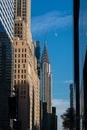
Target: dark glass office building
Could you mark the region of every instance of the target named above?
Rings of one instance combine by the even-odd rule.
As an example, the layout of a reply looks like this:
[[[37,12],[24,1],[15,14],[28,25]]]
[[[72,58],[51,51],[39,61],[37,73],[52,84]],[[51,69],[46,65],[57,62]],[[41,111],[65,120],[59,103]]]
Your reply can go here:
[[[8,100],[11,94],[12,84],[12,65],[13,67],[12,62],[13,53],[12,46],[13,35],[14,13],[14,4],[13,6],[14,0],[0,0],[0,130],[8,130],[10,129],[9,110],[9,100]]]
[[[80,80],[80,97],[81,101],[80,99],[81,102],[80,107],[81,107],[80,111],[81,109],[80,114],[81,115],[80,118],[81,116],[80,120],[81,118],[80,122],[81,120],[80,124],[82,124],[81,127],[82,130],[87,130],[87,100],[86,102],[87,96],[87,0],[80,0],[80,4],[79,17],[79,64]]]
[[[77,130],[87,130],[87,100],[86,102],[87,94],[87,0],[74,0],[74,82],[76,98],[76,126]]]
[[[79,3],[80,5],[79,0],[74,0],[74,15],[73,13],[74,17],[74,83],[75,97],[75,102],[74,100],[75,106],[74,104],[75,110],[75,121],[76,123],[75,124],[76,130],[80,130],[80,105],[79,90]]]

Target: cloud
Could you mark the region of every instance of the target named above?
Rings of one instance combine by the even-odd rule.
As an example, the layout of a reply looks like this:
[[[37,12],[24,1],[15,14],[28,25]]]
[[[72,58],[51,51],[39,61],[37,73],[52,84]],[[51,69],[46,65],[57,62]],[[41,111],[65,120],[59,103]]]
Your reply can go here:
[[[58,116],[58,130],[62,130],[63,129],[62,126],[62,120],[60,116],[64,113],[69,106],[69,101],[68,100],[60,99],[53,99],[52,102],[53,106],[57,107],[56,108],[56,112]]]
[[[73,83],[73,80],[68,80],[64,81],[64,83],[68,84]]]
[[[32,17],[31,28],[32,33],[35,34],[43,34],[51,30],[54,30],[60,28],[66,27],[71,25],[72,21],[72,15],[70,14],[66,14],[63,12],[64,13],[56,11],[55,11],[53,12],[49,12],[40,16],[38,16]]]
[[[56,84],[69,84],[73,83],[73,80],[64,80],[60,81],[55,81]]]

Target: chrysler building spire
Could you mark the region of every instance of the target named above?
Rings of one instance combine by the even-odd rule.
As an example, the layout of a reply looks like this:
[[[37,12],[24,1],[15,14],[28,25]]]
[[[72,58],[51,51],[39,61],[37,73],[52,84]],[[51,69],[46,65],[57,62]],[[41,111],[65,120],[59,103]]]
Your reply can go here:
[[[42,94],[43,102],[46,102],[47,104],[47,112],[50,113],[52,112],[52,106],[51,95],[52,97],[51,93],[52,83],[51,84],[52,80],[52,76],[50,68],[50,64],[49,60],[48,53],[46,45],[46,42],[44,42],[44,49],[42,55]]]
[[[48,53],[46,45],[46,41],[44,41],[44,49],[42,55],[42,63],[45,62],[50,63]]]

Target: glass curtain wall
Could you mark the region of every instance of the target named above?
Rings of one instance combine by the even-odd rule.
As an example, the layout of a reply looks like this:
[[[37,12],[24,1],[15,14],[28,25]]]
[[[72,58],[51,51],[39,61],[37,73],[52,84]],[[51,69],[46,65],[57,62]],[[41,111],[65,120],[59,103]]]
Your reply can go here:
[[[80,80],[80,123],[81,127],[80,125],[81,130],[87,130],[87,100],[86,102],[87,94],[87,57],[86,53],[87,49],[87,0],[80,0],[80,5],[79,20],[79,64]]]

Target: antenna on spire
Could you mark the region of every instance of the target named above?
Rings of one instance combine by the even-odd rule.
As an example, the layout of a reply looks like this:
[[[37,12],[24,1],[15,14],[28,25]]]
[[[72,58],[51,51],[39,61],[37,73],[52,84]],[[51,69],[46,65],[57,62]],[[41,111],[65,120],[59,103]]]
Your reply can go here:
[[[46,49],[46,35],[44,35],[44,49]]]

